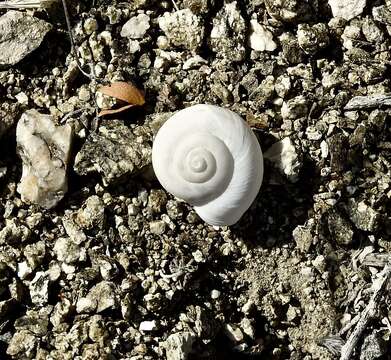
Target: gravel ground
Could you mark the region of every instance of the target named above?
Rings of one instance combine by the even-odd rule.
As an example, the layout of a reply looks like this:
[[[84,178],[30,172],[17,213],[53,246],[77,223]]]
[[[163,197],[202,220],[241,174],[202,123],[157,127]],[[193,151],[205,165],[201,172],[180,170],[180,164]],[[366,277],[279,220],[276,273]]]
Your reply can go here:
[[[227,0],[136,0],[125,2],[97,1],[67,1],[77,57],[72,49],[61,3],[40,0],[42,8],[9,10],[0,8],[0,359],[121,359],[125,360],[246,359],[321,359],[362,360],[391,359],[391,314],[388,288],[391,229],[391,145],[390,126],[391,2],[387,0]],[[201,102],[223,106],[241,115],[256,132],[265,156],[265,177],[257,199],[236,226],[212,227],[201,221],[191,206],[165,192],[152,173],[151,150],[154,134],[173,112]],[[98,87],[117,81],[130,82],[145,92],[145,105],[112,115],[96,118],[96,111],[111,106],[114,100],[97,92]]]

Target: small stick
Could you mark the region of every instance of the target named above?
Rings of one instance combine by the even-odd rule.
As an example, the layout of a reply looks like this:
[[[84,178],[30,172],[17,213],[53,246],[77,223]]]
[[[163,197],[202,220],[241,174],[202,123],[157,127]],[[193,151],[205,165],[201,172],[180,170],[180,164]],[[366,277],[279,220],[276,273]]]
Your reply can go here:
[[[58,0],[8,0],[10,1],[6,1],[0,2],[0,9],[18,9],[45,8],[50,7],[51,4],[57,1]]]
[[[69,38],[70,38],[71,46],[76,62],[77,66],[81,73],[87,77],[91,80],[96,80],[95,76],[90,74],[89,74],[82,69],[78,56],[73,36],[71,25],[70,18],[66,2],[66,0],[62,0],[63,10],[64,8],[64,13],[68,30]]]
[[[77,66],[81,73],[90,79],[93,85],[96,90],[97,77],[96,76],[95,67],[93,63],[90,69],[91,69],[91,74],[89,74],[82,69],[79,58],[77,52],[73,36],[70,18],[66,2],[66,0],[62,0],[62,3],[64,11],[67,27],[72,49],[75,59]],[[97,130],[99,121],[97,114],[98,114],[98,107],[96,97],[95,100],[95,117],[92,123],[93,132]],[[92,50],[90,49],[91,53],[93,58]]]
[[[338,333],[339,336],[342,336],[350,330],[353,326],[357,324],[360,318],[360,315],[356,315],[352,320],[341,329]]]
[[[176,11],[179,11],[179,9],[178,5],[177,5],[175,0],[171,0]]]
[[[357,344],[362,334],[365,330],[369,321],[375,316],[378,303],[383,294],[383,292],[386,286],[391,274],[391,265],[387,264],[374,281],[372,285],[373,294],[368,304],[362,313],[361,317],[353,331],[342,348],[341,353],[340,360],[348,360],[350,359]]]
[[[86,110],[84,109],[79,109],[75,110],[66,114],[61,120],[60,122],[65,124],[68,119],[69,118],[73,116],[77,115],[83,112],[84,111]]]

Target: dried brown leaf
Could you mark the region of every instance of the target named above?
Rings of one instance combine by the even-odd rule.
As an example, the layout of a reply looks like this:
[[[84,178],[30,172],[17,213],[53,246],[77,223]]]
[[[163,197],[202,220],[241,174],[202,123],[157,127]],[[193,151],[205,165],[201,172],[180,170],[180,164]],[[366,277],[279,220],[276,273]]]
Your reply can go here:
[[[107,86],[103,86],[97,90],[105,95],[110,96],[125,102],[133,106],[141,106],[145,104],[145,98],[143,92],[133,85],[129,83],[123,82],[114,82]],[[118,110],[120,109],[115,109]]]
[[[103,117],[101,116],[116,114],[122,112],[135,106],[136,105],[130,104],[123,106],[119,108],[113,109],[105,109],[99,112],[98,117]]]

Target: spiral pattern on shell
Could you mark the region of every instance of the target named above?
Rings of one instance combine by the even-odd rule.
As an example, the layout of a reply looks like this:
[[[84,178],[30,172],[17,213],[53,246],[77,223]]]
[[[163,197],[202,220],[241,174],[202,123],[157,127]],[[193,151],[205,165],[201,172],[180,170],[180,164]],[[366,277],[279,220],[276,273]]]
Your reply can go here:
[[[173,115],[160,129],[154,141],[152,153],[152,161],[155,173],[162,186],[169,192],[193,205],[199,216],[208,223],[212,225],[230,225],[238,221],[254,200],[262,183],[263,171],[263,156],[258,142],[252,131],[240,116],[228,110],[216,106],[200,104],[184,109]]]

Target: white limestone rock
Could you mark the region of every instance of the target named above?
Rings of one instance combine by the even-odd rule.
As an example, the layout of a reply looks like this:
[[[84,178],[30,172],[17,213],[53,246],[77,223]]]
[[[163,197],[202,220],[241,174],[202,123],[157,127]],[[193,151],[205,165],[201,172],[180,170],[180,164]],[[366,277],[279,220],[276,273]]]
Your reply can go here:
[[[32,303],[36,305],[42,306],[46,304],[47,304],[48,300],[49,277],[48,276],[45,272],[41,271],[36,273],[34,279],[29,283],[29,287],[31,299]]]
[[[283,174],[292,182],[297,182],[299,174],[302,164],[300,160],[295,147],[290,138],[287,137],[279,141],[274,144],[268,149],[264,155],[265,159],[269,159],[277,167],[279,171]]]
[[[126,22],[122,28],[121,32],[121,36],[123,37],[127,37],[133,39],[142,39],[145,35],[147,31],[150,27],[150,18],[148,15],[144,14],[140,14],[137,16],[133,17],[128,21]]]
[[[58,238],[55,243],[53,250],[58,260],[65,263],[70,264],[74,263],[78,261],[81,255],[81,251],[78,245],[72,242],[73,241],[69,238],[63,237],[65,238]]]
[[[157,329],[157,325],[155,320],[151,320],[153,321],[143,321],[140,323],[139,330],[142,331],[146,332],[153,331]]]
[[[201,47],[204,35],[204,27],[201,18],[194,14],[188,8],[171,13],[167,12],[158,18],[158,23],[160,28],[165,34],[170,43],[175,46],[187,49],[193,52],[195,52]]]
[[[188,358],[188,354],[192,351],[192,347],[195,337],[189,332],[184,332],[180,333],[175,333],[170,335],[165,342],[162,343],[162,347],[165,349],[166,353],[167,360],[185,360]]]
[[[254,19],[250,21],[251,27],[251,32],[249,40],[250,46],[253,50],[260,51],[273,51],[277,48],[277,44],[273,41],[273,35],[265,26],[260,24]]]
[[[348,21],[361,14],[366,6],[366,0],[329,0],[328,3],[330,6],[334,17],[339,17],[344,19]]]
[[[36,204],[44,208],[50,209],[56,205],[63,197],[67,190],[67,177],[66,173],[68,164],[72,137],[72,129],[70,125],[56,126],[50,116],[41,114],[35,110],[28,110],[22,116],[18,123],[16,131],[17,145],[17,151],[23,162],[23,166],[22,177],[17,189],[21,196],[23,201]]]

